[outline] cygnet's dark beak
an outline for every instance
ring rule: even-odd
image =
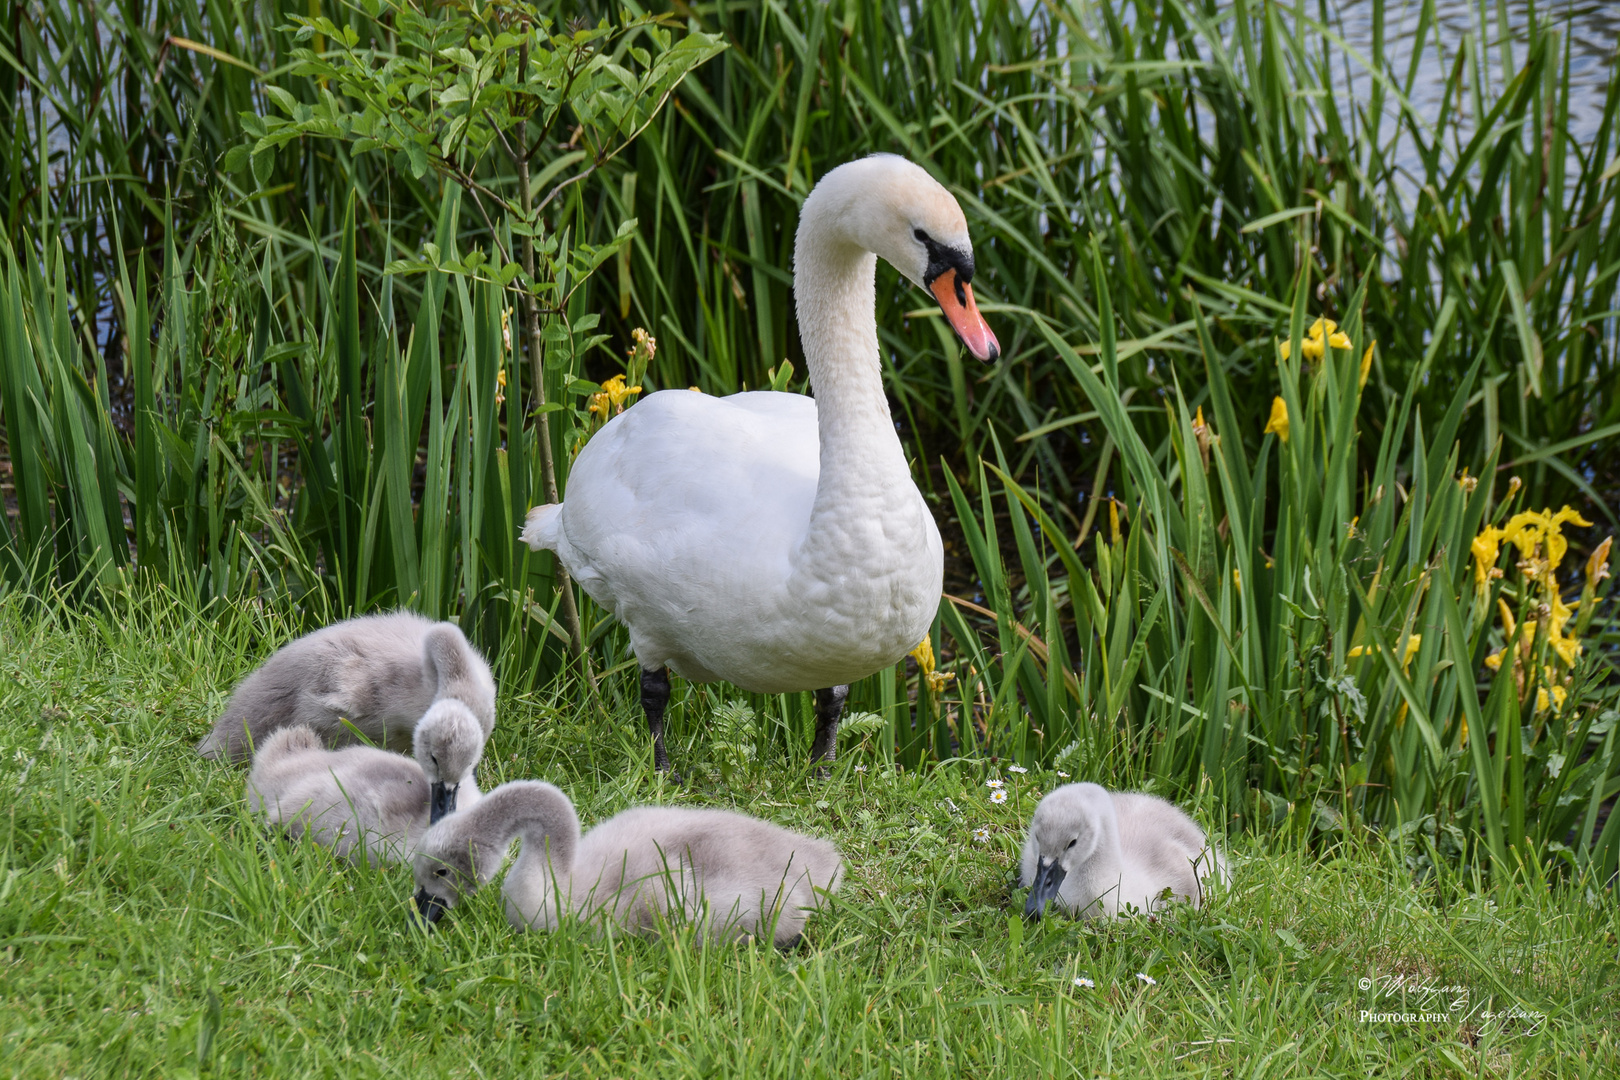
[[[437,923],[449,907],[438,897],[430,893],[424,888],[419,888],[414,898],[415,906],[414,923],[425,928]]]
[[[1025,907],[1025,917],[1039,919],[1043,915],[1047,903],[1056,898],[1067,872],[1057,859],[1048,860],[1043,858],[1038,861],[1036,878],[1030,889]]]
[[[438,823],[445,816],[455,811],[459,785],[449,786],[442,781],[434,781],[431,787],[430,804],[430,825]]]

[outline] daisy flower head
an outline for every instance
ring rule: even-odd
[[[1020,765],[1014,764],[1009,766],[1008,767],[1008,772],[1016,774],[1026,774],[1028,769]]]
[[[980,826],[973,831],[972,835],[975,842],[982,843],[988,842],[990,835],[990,830],[985,826]]]
[[[1157,980],[1146,974],[1138,971],[1134,976],[1148,986],[1153,986],[1157,985]]]
[[[991,779],[986,781],[986,787],[994,790],[998,790],[1004,788],[1004,781],[998,778],[996,779]]]
[[[998,805],[1007,801],[1008,796],[1006,791],[999,788],[991,792],[990,797],[991,802]]]
[[[1079,988],[1088,989],[1095,989],[1095,983],[1091,978],[1083,976],[1078,976],[1073,978],[1073,985]]]
[[[1056,770],[1056,776],[1066,779],[1070,777],[1070,773],[1060,770]]]
[[[853,771],[858,774],[867,772],[867,767],[861,764],[857,764]]]

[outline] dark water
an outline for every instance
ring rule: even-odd
[[[1504,84],[1504,52],[1509,78],[1525,64],[1532,10],[1538,27],[1557,29],[1569,51],[1570,71],[1568,133],[1578,146],[1591,147],[1598,133],[1609,83],[1615,78],[1614,60],[1620,45],[1620,3],[1615,0],[1578,0],[1561,3],[1533,3],[1526,0],[1434,0],[1435,17],[1419,46],[1417,36],[1421,3],[1384,2],[1384,38],[1385,68],[1404,84],[1416,48],[1420,59],[1410,97],[1416,113],[1432,122],[1438,116],[1448,76],[1467,42],[1465,88],[1480,82],[1484,101],[1493,102]],[[1371,63],[1375,0],[1339,0],[1329,6],[1346,45]],[[1357,101],[1368,101],[1371,79],[1365,67],[1348,57],[1334,68],[1335,85],[1348,88]],[[1472,133],[1473,94],[1465,90],[1462,102],[1465,132]],[[1395,108],[1386,101],[1385,114],[1393,118]],[[1561,69],[1562,55],[1553,65]]]
[[[1326,0],[1325,38],[1320,32],[1318,0],[1305,0],[1306,35],[1313,54],[1320,49],[1331,58],[1332,85],[1343,113],[1347,98],[1365,107],[1371,97],[1375,9],[1381,6],[1384,14],[1382,70],[1401,88],[1411,79],[1409,98],[1414,114],[1431,125],[1438,119],[1447,82],[1459,55],[1466,55],[1462,102],[1452,101],[1448,118],[1459,148],[1474,133],[1475,89],[1488,109],[1506,84],[1526,63],[1532,12],[1536,27],[1559,32],[1559,54],[1550,66],[1561,73],[1566,46],[1570,63],[1568,132],[1577,147],[1590,148],[1599,132],[1608,85],[1620,74],[1614,64],[1620,52],[1620,0],[1563,0],[1554,4],[1529,0],[1433,0],[1434,16],[1418,39],[1422,0]],[[1099,39],[1104,39],[1102,9],[1110,5],[1129,27],[1141,22],[1138,11],[1123,0],[1066,0]],[[1274,4],[1284,27],[1291,29],[1296,0],[1250,0],[1249,13],[1258,18],[1262,3]],[[1229,3],[1223,3],[1216,25],[1228,52],[1235,47]],[[1396,132],[1399,104],[1386,94],[1382,132],[1387,138]],[[1396,162],[1413,170],[1421,162],[1412,146],[1396,145]],[[1024,0],[1025,9],[1036,12],[1046,0]],[[1412,72],[1414,52],[1419,59]]]

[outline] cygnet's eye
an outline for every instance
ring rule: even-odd
[[[447,875],[448,869],[444,867],[439,867],[434,872],[435,877],[443,877]]]
[[[1065,849],[1072,848],[1077,842],[1077,838],[1075,838],[1070,840]]]

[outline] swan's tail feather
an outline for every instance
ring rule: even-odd
[[[556,551],[559,539],[561,503],[552,503],[534,507],[528,512],[525,525],[520,534],[521,539],[533,550],[549,550]]]

